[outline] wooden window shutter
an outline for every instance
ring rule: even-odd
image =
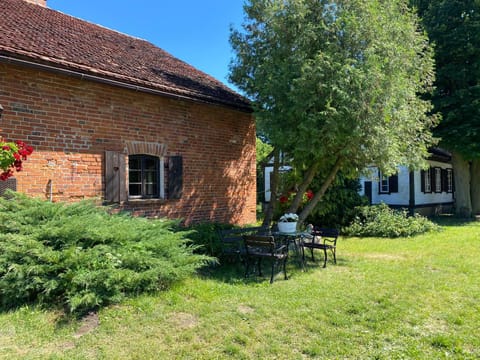
[[[389,177],[389,192],[392,193],[398,193],[398,174],[395,174]]]
[[[112,151],[105,151],[105,200],[108,202],[112,202],[116,203],[124,201],[127,199],[126,182],[126,157],[124,154]]]
[[[421,192],[425,193],[425,170],[421,170]]]
[[[444,192],[448,192],[448,187],[447,170],[445,169],[441,169],[441,191]]]
[[[430,177],[431,187],[431,191],[432,193],[435,192],[436,185],[434,169],[432,166],[430,169],[429,167]]]
[[[451,172],[452,182],[452,191],[455,192],[455,173],[452,168]]]
[[[171,199],[179,199],[182,197],[183,187],[183,160],[182,156],[169,156],[168,175],[168,197]]]

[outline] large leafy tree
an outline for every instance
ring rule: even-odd
[[[455,175],[457,211],[459,215],[469,216],[473,212],[480,213],[480,0],[411,0],[412,4],[416,6],[431,40],[435,45],[436,75],[435,90],[432,97],[435,110],[442,114],[442,121],[433,132],[441,138],[441,145],[452,152]]]
[[[427,115],[431,109],[430,102],[418,96],[430,91],[434,76],[432,54],[427,38],[419,29],[417,17],[407,6],[405,0],[248,0],[244,7],[246,17],[242,30],[231,30],[231,42],[235,55],[231,65],[230,80],[248,95],[254,103],[259,127],[276,149],[288,153],[297,169],[302,169],[304,177],[289,211],[298,211],[303,193],[314,179],[320,180],[322,184],[312,200],[302,209],[300,221],[304,220],[321,199],[339,171],[346,175],[355,175],[369,164],[375,163],[386,172],[393,172],[396,165],[404,164],[413,168],[424,165],[428,147],[434,142],[430,130],[435,123],[435,116]]]

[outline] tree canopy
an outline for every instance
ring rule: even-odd
[[[480,12],[480,2],[473,0],[412,0],[412,4],[418,8],[419,14],[431,40],[435,45],[436,74],[435,89],[432,99],[436,111],[442,113],[442,121],[434,131],[435,135],[440,136],[442,146],[450,150],[459,152],[467,159],[480,158]]]
[[[298,190],[299,198],[314,178],[320,176],[323,182],[322,188],[300,215],[302,221],[312,209],[318,203],[338,172],[356,175],[369,164],[375,163],[387,173],[391,173],[400,164],[416,167],[423,166],[429,148],[434,142],[430,129],[436,122],[435,116],[429,115],[432,108],[430,102],[419,96],[430,91],[434,78],[432,51],[425,34],[419,30],[418,19],[403,0],[248,0],[244,7],[246,17],[242,30],[231,30],[231,42],[235,56],[231,64],[230,79],[253,100],[259,127],[273,146],[289,154],[298,168],[304,169],[304,179]],[[296,212],[299,202],[294,201],[291,210]]]
[[[452,159],[455,176],[455,189],[456,213],[461,216],[471,216],[472,212],[480,215],[480,55],[480,2],[476,0],[411,0],[412,4],[416,7],[431,41],[435,46],[436,73],[435,90],[432,96],[435,111],[442,115],[442,120],[438,127],[434,130],[434,134],[441,139],[440,145],[452,152]]]

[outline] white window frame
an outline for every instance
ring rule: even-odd
[[[441,193],[442,191],[442,173],[441,168],[437,167],[434,168],[435,184],[435,193]]]
[[[431,185],[431,174],[430,170],[426,170],[424,173],[424,189],[425,193],[430,193],[432,192]]]
[[[447,192],[449,193],[453,193],[453,169],[449,168],[446,169],[447,173],[447,177],[446,175],[447,181]]]
[[[389,177],[380,172],[380,178],[379,187],[380,185],[379,192],[382,194],[386,194],[390,193],[389,178]]]

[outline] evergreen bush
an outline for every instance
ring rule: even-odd
[[[7,198],[0,198],[0,299],[2,308],[6,309],[34,302],[42,304],[63,306],[70,312],[80,314],[113,303],[119,302],[127,296],[164,289],[192,274],[212,258],[195,253],[197,247],[192,245],[185,231],[175,231],[179,224],[173,220],[136,218],[126,214],[109,214],[108,208],[98,207],[92,202],[82,202],[71,204],[47,202],[11,192]]]
[[[406,237],[424,233],[431,231],[438,230],[438,226],[426,218],[416,214],[412,216],[408,216],[407,211],[403,210],[393,210],[383,203],[378,205],[366,206],[356,208],[357,215],[351,225],[343,229],[342,232],[344,235],[364,237],[387,237],[391,238]]]
[[[195,253],[198,253],[216,257],[220,256],[222,251],[222,244],[220,235],[219,231],[223,229],[229,229],[233,227],[232,225],[219,223],[199,223],[189,227],[189,231],[187,236],[192,242],[196,247]]]

